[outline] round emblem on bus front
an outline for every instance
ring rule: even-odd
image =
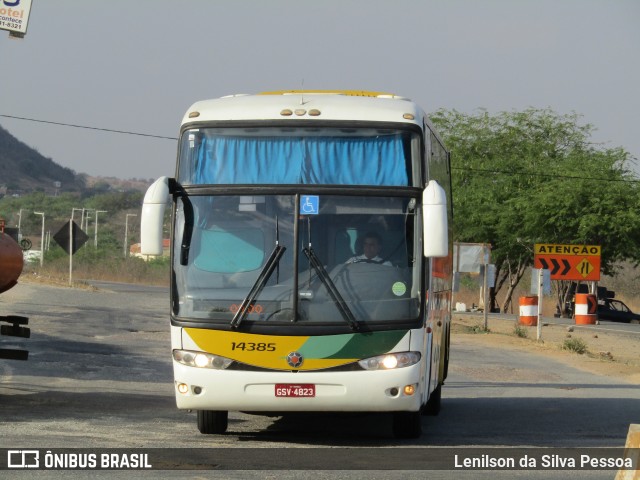
[[[300,353],[296,352],[292,352],[288,354],[286,358],[287,362],[291,367],[296,368],[300,367],[303,363],[304,360],[302,355]]]

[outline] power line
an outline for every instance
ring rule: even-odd
[[[119,130],[103,128],[81,125],[36,119],[16,116],[3,114],[0,114],[0,117],[15,119],[32,122],[49,124],[68,127],[94,130],[114,133],[131,135],[171,140],[177,140],[177,138],[173,137],[150,134],[128,131]]]
[[[640,183],[640,179],[626,179],[614,178],[614,179],[598,177],[589,177],[574,175],[549,174],[527,171],[507,171],[503,170],[481,169],[474,168],[452,167],[452,170],[460,170],[473,173],[496,174],[514,176],[524,175],[558,179],[556,178],[582,180],[591,180],[605,182]]]
[[[518,171],[517,172],[511,171],[471,168],[452,167],[452,170],[462,170],[466,172],[476,173],[510,175],[510,176],[523,175],[534,176],[546,178],[556,178],[582,180],[604,181],[609,182],[639,183],[640,180],[628,179],[615,179],[588,177],[574,175],[548,174],[536,172]],[[2,114],[0,114],[0,117],[47,124],[100,131],[153,138],[172,140],[178,140],[178,137],[173,137],[150,134],[128,131],[103,128],[59,122]]]

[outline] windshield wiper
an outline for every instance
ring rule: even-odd
[[[262,269],[250,291],[241,304],[238,310],[234,316],[230,324],[232,328],[237,328],[241,322],[245,319],[250,307],[256,298],[260,293],[266,284],[279,262],[286,249],[287,248],[280,245],[276,245],[269,258]]]
[[[352,330],[358,330],[359,328],[358,323],[351,311],[320,261],[311,247],[307,248],[304,248],[303,251],[308,258],[311,265],[317,273],[319,277],[339,311]]]

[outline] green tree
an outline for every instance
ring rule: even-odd
[[[491,306],[497,304],[497,295],[505,288],[501,304],[503,312],[510,308],[514,290],[529,266],[533,265],[533,243],[593,244],[602,246],[602,271],[613,275],[616,263],[624,259],[640,261],[640,193],[637,179],[628,168],[630,154],[622,148],[606,148],[591,142],[593,126],[580,124],[578,114],[561,115],[549,109],[531,109],[518,112],[503,112],[493,115],[484,110],[472,115],[454,111],[440,110],[430,117],[452,153],[452,162],[455,240],[462,242],[482,242],[492,244],[492,259],[496,266],[496,286],[491,293]],[[566,284],[558,292],[560,306],[566,293]]]

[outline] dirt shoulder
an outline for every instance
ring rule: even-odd
[[[488,321],[489,332],[482,331],[483,321],[481,317],[454,314],[452,322],[452,342],[483,344],[489,347],[522,350],[552,358],[572,367],[597,374],[618,378],[624,381],[640,385],[640,333],[631,335],[620,332],[606,331],[589,327],[573,326],[554,324],[542,324],[541,342],[537,342],[537,327],[519,326],[519,332],[526,337],[516,335],[516,320],[490,317]],[[586,352],[579,354],[574,351],[563,349],[565,341],[583,342],[586,347]]]

